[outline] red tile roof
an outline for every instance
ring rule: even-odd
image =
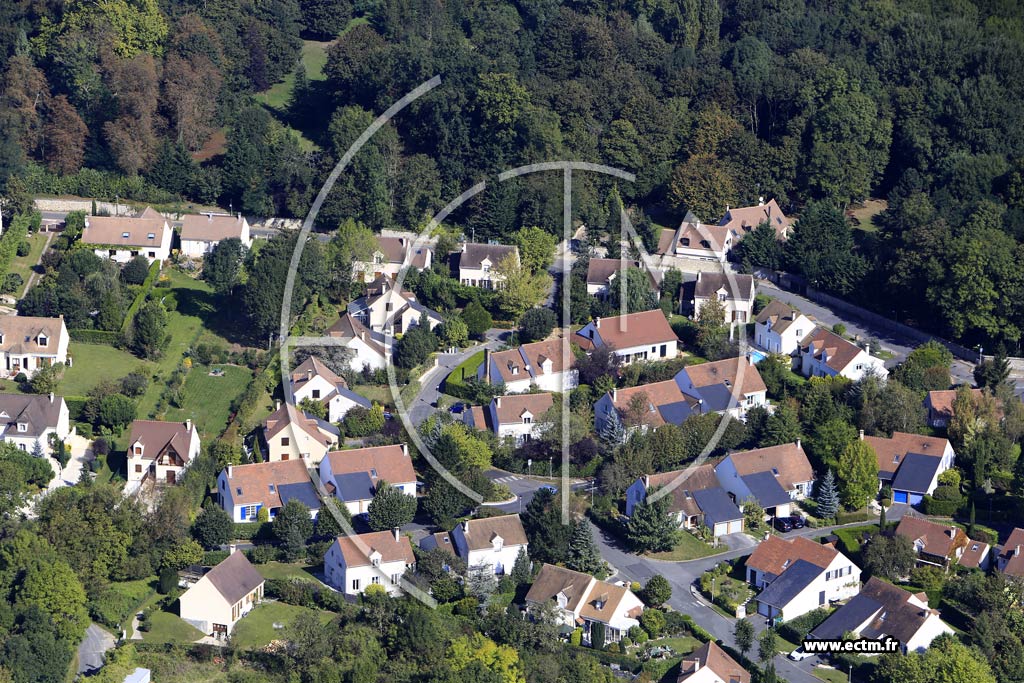
[[[933,556],[954,559],[956,549],[966,547],[969,541],[963,530],[950,525],[936,523],[928,520],[912,516],[904,516],[896,529],[896,533],[909,539],[912,544],[918,541],[923,543],[922,551]]]
[[[403,484],[417,481],[411,458],[403,444],[382,446],[338,451],[332,451],[327,455],[332,473],[336,478],[338,475],[366,472],[375,484],[382,479],[390,484]]]
[[[900,432],[894,432],[891,438],[867,436],[863,439],[875,450],[878,464],[879,472],[892,474],[896,471],[907,453],[914,453],[942,457],[949,443],[947,439]]]
[[[493,401],[499,424],[514,424],[521,423],[523,414],[528,411],[533,417],[536,423],[554,405],[552,393],[537,393],[535,394],[518,394],[496,397]]]
[[[604,345],[619,349],[670,342],[677,342],[678,338],[660,309],[606,318],[595,318],[593,324]],[[580,344],[580,339],[586,340],[578,331],[574,339]]]
[[[803,560],[824,569],[834,560],[838,552],[833,546],[820,544],[803,537],[796,537],[789,541],[784,540],[776,536],[770,536],[765,541],[761,542],[747,560],[746,566],[769,574],[780,575],[788,567],[798,560]]]
[[[745,395],[766,391],[766,386],[756,366],[742,356],[716,361],[686,366],[685,371],[690,380],[697,389],[722,384],[732,387],[737,387],[737,379],[742,368],[742,385],[739,389],[739,399]]]
[[[739,475],[744,476],[761,472],[778,471],[777,479],[782,488],[788,491],[794,490],[796,484],[814,480],[814,473],[800,442],[790,443],[742,452],[731,453],[730,457]]]
[[[805,337],[801,343],[803,349],[808,350],[812,342],[814,346],[814,357],[821,360],[823,351],[827,354],[826,365],[837,372],[841,372],[861,353],[862,349],[851,342],[822,327],[816,327],[814,331]]]
[[[726,683],[751,683],[751,675],[719,646],[714,642],[710,642],[688,655],[684,656],[680,664],[680,672],[676,683],[683,683],[688,680],[699,671],[706,668],[713,672],[717,678]]]
[[[1015,527],[1003,546],[1000,555],[1000,564],[1005,563],[1002,569],[1002,572],[1011,576],[1024,577],[1024,542],[1024,529]]]
[[[246,505],[263,502],[264,507],[271,508],[281,507],[283,503],[280,498],[279,486],[283,485],[312,482],[305,464],[302,460],[287,460],[289,461],[267,462],[233,466],[228,468],[225,477],[227,485],[232,495],[232,502],[236,505]]]
[[[402,561],[409,565],[415,564],[415,557],[409,538],[400,535],[396,541],[394,531],[382,531],[349,536],[339,536],[336,540],[345,562],[346,567],[354,567],[371,566],[371,557],[375,552],[381,554],[381,564]]]

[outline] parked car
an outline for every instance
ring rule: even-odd
[[[544,485],[538,488],[539,491],[548,491],[555,495],[558,491],[558,488],[554,486],[550,485]]]
[[[788,532],[794,529],[794,525],[789,517],[775,517],[773,524],[776,529],[781,532]]]
[[[465,408],[465,404],[462,402],[457,402],[450,408],[450,412],[454,414],[462,414]]]
[[[814,654],[808,652],[804,649],[803,644],[796,649],[790,652],[788,656],[791,659],[795,661],[801,661],[810,657],[814,657]]]
[[[790,515],[790,521],[794,529],[801,529],[805,527],[806,523],[805,518],[798,514]]]

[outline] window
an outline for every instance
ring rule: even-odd
[[[47,336],[41,334],[38,338],[38,342],[39,346],[44,347],[48,346],[48,337],[45,337]]]
[[[21,433],[27,432],[27,424],[25,423],[18,423],[17,426],[17,431]]]
[[[115,257],[117,253],[117,250],[113,249],[109,249],[111,250],[108,250],[108,256],[111,257]]]
[[[379,585],[380,583],[380,577],[374,575],[371,579],[371,583],[374,585]]]
[[[149,240],[155,239],[156,235],[152,232],[147,234],[147,239],[151,239]]]
[[[312,398],[317,399],[321,398],[320,397],[320,391],[319,389],[315,389],[313,390],[312,391]]]
[[[260,505],[255,504],[251,504],[253,505],[243,506],[243,511],[242,518],[244,519],[251,518],[255,519],[257,517]]]
[[[728,296],[724,293],[719,293],[718,298],[719,302],[725,302]]]
[[[370,475],[372,479],[376,479],[378,476],[377,472],[375,468],[371,468],[370,471]]]
[[[898,454],[893,456],[893,463],[896,464],[898,464],[899,460],[899,456]]]
[[[856,371],[857,369],[858,371],[863,369],[863,365],[864,364],[860,363],[855,366]]]
[[[149,251],[148,253],[148,257],[151,258],[156,258],[156,252],[153,251]]]
[[[25,444],[18,444],[21,451],[27,452],[27,448]]]
[[[524,416],[523,419],[523,424],[531,424],[532,422],[532,417],[528,416]]]
[[[136,473],[140,473],[144,470],[143,469],[141,464],[136,464],[135,467],[135,471]]]
[[[371,563],[373,567],[379,567],[380,565],[380,560],[379,558],[375,558],[371,560]]]
[[[393,310],[393,304],[391,303],[386,303],[386,312],[392,312]]]
[[[747,395],[746,399],[746,403],[748,406],[753,404],[753,396],[751,395]]]
[[[489,264],[485,264],[482,269],[484,273],[490,273],[490,266]]]
[[[127,239],[130,237],[130,233],[128,232],[123,232],[121,236],[122,236],[123,239]]]
[[[796,331],[796,337],[798,338],[802,338],[802,330],[798,329]]]
[[[132,257],[135,257],[139,255],[139,251],[137,250],[132,250],[130,253]]]
[[[358,579],[353,579],[352,582],[352,590],[357,592],[360,588],[360,580]]]
[[[398,585],[400,582],[401,578],[401,574],[395,573],[397,574],[392,574],[391,579],[391,584],[394,585]]]
[[[290,444],[290,437],[282,437],[281,440],[281,445],[284,446],[289,446]]]

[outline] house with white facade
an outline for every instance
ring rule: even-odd
[[[680,671],[676,683],[751,683],[752,679],[750,673],[734,660],[719,646],[714,641],[710,641],[704,645],[683,658],[680,664]]]
[[[761,590],[757,597],[758,614],[776,620],[791,620],[815,609],[852,598],[860,592],[860,568],[831,544],[820,544],[803,537],[796,537],[788,541],[776,536],[771,536],[761,542],[749,557],[746,564],[746,580],[753,587]]]
[[[698,260],[724,263],[729,253],[738,239],[738,235],[730,228],[713,225],[702,224],[689,214],[677,229],[663,229],[659,239],[658,253],[662,255],[682,257]]]
[[[560,393],[578,387],[578,371],[575,366],[576,358],[570,349],[562,347],[569,344],[562,338],[525,344],[505,351],[493,352],[485,348],[484,361],[478,370],[477,378],[491,385],[503,384],[506,393],[523,393],[535,388],[540,390]],[[569,364],[566,370],[566,358]]]
[[[182,594],[179,600],[179,610],[180,618],[205,634],[220,638],[227,638],[231,634],[238,621],[263,600],[265,579],[252,565],[242,552],[235,550]]]
[[[678,521],[680,528],[691,531],[705,526],[714,538],[743,531],[744,525],[743,513],[726,491],[721,486],[712,464],[706,463],[696,467],[639,477],[626,491],[626,514],[631,517],[635,507],[645,501],[649,491],[668,488],[669,503],[668,510]]]
[[[410,540],[400,534],[400,529],[396,528],[391,531],[384,531],[337,537],[326,553],[324,559],[324,573],[329,584],[346,595],[354,596],[362,593],[371,585],[382,585],[390,596],[402,595],[401,581],[406,571],[415,568],[415,557]]]
[[[857,382],[870,372],[884,379],[889,375],[882,359],[872,356],[868,351],[824,328],[818,327],[802,340],[800,348],[800,372],[807,377],[842,376]]]
[[[357,261],[353,263],[353,274],[359,280],[368,283],[382,276],[397,278],[404,267],[408,266],[420,271],[431,267],[433,260],[433,252],[427,244],[419,244],[416,239],[407,236],[397,237],[389,237],[378,235],[376,248],[368,261]]]
[[[340,432],[334,425],[306,413],[288,402],[282,403],[278,400],[276,410],[262,422],[262,444],[266,460],[270,462],[295,459],[305,460],[309,464],[318,465],[327,453],[340,442]]]
[[[632,626],[639,626],[639,617],[644,609],[643,603],[628,587],[597,580],[593,576],[561,567],[545,563],[538,573],[525,597],[526,604],[541,606],[553,601],[556,606],[560,624],[573,629],[582,625],[584,642],[592,644],[593,623],[604,624],[605,643],[619,642]]]
[[[961,528],[948,524],[943,524],[918,517],[912,514],[902,516],[895,533],[908,539],[913,546],[918,564],[937,566],[945,569],[955,565],[960,565],[975,568],[988,569],[990,548],[987,543],[971,540]]]
[[[340,422],[352,407],[372,408],[372,402],[350,390],[346,380],[332,371],[317,356],[310,356],[290,373],[290,383],[296,405],[307,399],[321,403],[327,408],[327,422],[334,423]]]
[[[544,425],[541,421],[544,416],[553,405],[553,395],[549,393],[538,393],[534,394],[516,394],[494,397],[488,407],[490,427],[500,440],[512,438],[517,446],[528,442],[539,435]]]
[[[23,451],[32,453],[38,443],[44,454],[51,455],[53,451],[50,442],[51,435],[64,441],[71,433],[69,411],[64,399],[51,393],[47,395],[13,394],[0,394],[0,441],[13,444]]]
[[[888,485],[893,488],[893,502],[915,505],[921,503],[924,495],[930,495],[938,485],[938,475],[954,466],[956,454],[948,439],[894,431],[891,437],[864,436],[862,429],[859,437],[870,445],[875,452],[878,466],[880,487]]]
[[[687,366],[681,369],[674,378],[682,393],[700,400],[700,413],[715,412],[721,414],[728,414],[737,419],[745,419],[747,411],[755,407],[768,405],[766,386],[756,366],[752,355]]]
[[[813,319],[778,299],[773,299],[757,315],[755,319],[754,344],[758,347],[772,353],[792,355],[799,351],[801,341],[816,327]]]
[[[507,258],[512,258],[517,264],[521,261],[517,246],[494,244],[462,243],[460,251],[457,255],[458,263],[457,267],[459,282],[464,285],[492,289],[501,286],[501,276],[494,272],[496,267]]]
[[[182,422],[174,422],[147,420],[134,420],[131,425],[127,451],[128,482],[138,482],[148,477],[157,483],[175,484],[185,469],[199,456],[201,449],[200,437],[190,418]]]
[[[939,611],[929,607],[927,594],[923,592],[915,594],[873,576],[864,585],[859,594],[835,611],[823,622],[812,630],[808,637],[817,640],[841,640],[848,634],[867,640],[877,640],[888,637],[899,641],[903,653],[924,652],[937,637],[944,634],[954,634],[955,630],[941,620]]]
[[[1022,550],[1024,546],[1024,528],[1015,527],[996,555],[995,562],[995,569],[1007,576],[1020,578],[1024,578],[1024,554]]]
[[[596,348],[608,345],[625,365],[640,360],[658,360],[675,358],[678,353],[678,339],[661,310],[648,311],[606,318],[597,317],[574,334],[573,341],[585,351],[589,352]]]
[[[371,330],[392,335],[400,335],[414,326],[418,325],[424,316],[431,330],[443,322],[441,314],[418,303],[413,292],[395,288],[394,283],[388,276],[382,275],[371,283],[371,294],[357,299],[348,305],[348,312]]]
[[[12,316],[0,316],[0,377],[7,378],[23,373],[29,378],[33,377],[38,370],[59,363],[69,365],[68,350],[70,338],[62,315],[56,318],[10,315]]]
[[[217,489],[217,500],[220,505],[231,517],[235,523],[256,522],[260,509],[267,509],[270,520],[275,518],[279,510],[290,500],[298,500],[309,508],[311,517],[315,518],[320,507],[320,500],[303,460],[288,460],[227,466],[218,476]]]
[[[727,211],[719,223],[721,227],[729,229],[741,239],[763,223],[767,223],[776,233],[778,241],[786,241],[792,232],[793,225],[792,221],[786,217],[774,198],[765,203],[764,198],[760,196],[758,206],[727,208]]]
[[[223,240],[234,238],[239,239],[243,247],[247,249],[252,247],[252,239],[248,222],[240,213],[236,215],[212,213],[192,214],[183,217],[180,232],[181,253],[191,258],[199,258],[204,256]]]
[[[660,297],[658,274],[645,268],[640,261],[623,259],[591,258],[588,263],[588,267],[586,283],[588,295],[603,300],[615,301],[619,294],[624,273],[627,269],[632,268],[640,269],[647,277],[653,292]]]
[[[740,502],[753,495],[759,501],[769,517],[790,515],[789,501],[800,501],[812,496],[815,475],[799,439],[795,442],[746,451],[731,452],[716,465],[715,470],[721,485]],[[786,501],[772,510],[768,502],[783,498],[777,494],[780,489],[785,495]],[[767,496],[762,501],[761,495]]]
[[[338,501],[344,504],[352,515],[365,514],[380,482],[386,482],[409,496],[415,497],[417,485],[416,475],[406,444],[390,445],[337,451],[333,451],[320,461],[319,472],[321,482],[328,492],[337,497]]]
[[[385,368],[390,354],[386,346],[386,342],[382,333],[372,331],[367,327],[356,317],[346,312],[325,332],[325,336],[329,337],[340,347],[344,348],[349,357],[348,366],[353,372],[361,372],[365,370],[379,370]]]
[[[173,232],[168,222],[161,214],[148,206],[139,217],[118,217],[86,216],[80,243],[89,247],[99,256],[113,260],[119,263],[126,263],[136,256],[143,255],[150,263],[167,260],[170,256]]]
[[[693,299],[689,302],[680,301],[680,313],[683,313],[684,306],[689,303],[693,318],[697,319],[704,304],[713,299],[720,302],[724,310],[726,324],[745,324],[751,320],[755,296],[755,287],[752,275],[736,274],[728,276],[720,272],[698,272],[696,280],[693,285]]]
[[[465,520],[451,531],[450,537],[458,555],[464,560],[469,568],[487,566],[493,569],[494,573],[501,575],[511,572],[521,548],[528,552],[528,541],[518,514]]]

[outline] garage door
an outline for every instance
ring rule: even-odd
[[[903,491],[894,491],[894,502],[897,503],[904,503],[904,504],[908,502],[908,496],[907,492]]]
[[[735,520],[728,523],[728,533],[737,533],[742,532],[743,524],[743,520],[741,519],[739,520]]]
[[[729,529],[729,523],[716,523],[714,529],[714,533],[716,537],[731,533]]]
[[[913,493],[909,495],[909,500],[908,502],[912,505],[916,505],[920,504],[923,500],[923,494],[915,494]]]

